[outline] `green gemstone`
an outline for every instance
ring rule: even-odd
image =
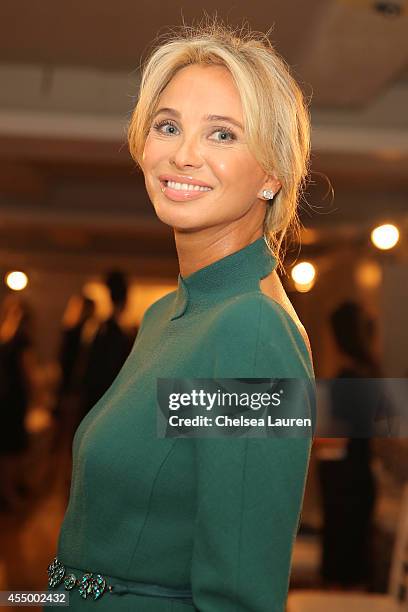
[[[105,579],[102,575],[98,574],[93,578],[92,583],[92,591],[94,600],[96,600],[103,595],[104,592],[106,587],[106,581]]]
[[[57,586],[61,583],[64,578],[65,574],[65,568],[63,564],[59,561],[57,557],[55,557],[52,563],[49,565],[47,570],[48,574],[48,583],[49,587],[53,588]]]
[[[70,573],[65,579],[64,581],[64,585],[66,590],[70,590],[73,589],[76,583],[76,577],[74,574]]]
[[[87,598],[88,594],[90,594],[92,589],[92,574],[84,574],[80,582],[79,588],[79,592],[81,596],[85,599]]]

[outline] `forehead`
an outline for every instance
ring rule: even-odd
[[[223,66],[213,66],[191,65],[180,69],[174,76],[160,95],[159,102],[161,106],[168,106],[180,110],[185,110],[191,113],[227,114],[232,115],[238,120],[242,118],[242,106],[238,90],[228,69]]]

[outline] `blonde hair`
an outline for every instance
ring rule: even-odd
[[[153,50],[144,64],[138,100],[130,121],[128,132],[129,149],[133,159],[140,166],[145,142],[160,95],[178,70],[192,64],[224,66],[230,71],[240,95],[243,111],[245,132],[249,149],[265,172],[269,175],[275,174],[281,183],[281,188],[267,208],[264,223],[264,237],[279,266],[283,269],[281,254],[283,240],[287,238],[289,229],[299,236],[298,203],[305,187],[309,170],[310,148],[310,118],[308,108],[301,90],[284,59],[275,51],[266,34],[252,31],[237,31],[215,19],[211,22],[207,21],[195,26],[182,25],[172,30]]]

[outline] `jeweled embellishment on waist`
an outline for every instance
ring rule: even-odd
[[[81,597],[85,598],[92,593],[92,574],[85,574],[80,581],[79,588],[79,592],[81,596]]]
[[[104,592],[106,589],[106,581],[105,579],[102,575],[98,574],[97,575],[93,577],[92,588],[93,596],[95,600],[99,598]]]
[[[65,579],[64,581],[64,585],[66,590],[70,590],[74,588],[76,585],[76,578],[74,574],[70,573]]]
[[[79,594],[85,599],[89,596],[92,596],[94,600],[98,599],[107,591],[112,591],[112,586],[107,585],[106,579],[100,574],[85,573],[80,580],[72,573],[66,575],[66,567],[55,557],[51,564],[48,567],[48,583],[49,587],[54,588],[61,584],[64,580],[64,588],[71,591],[74,587],[78,587]]]
[[[65,575],[65,568],[61,562],[55,557],[52,563],[48,567],[48,585],[53,588],[59,585],[62,581]]]

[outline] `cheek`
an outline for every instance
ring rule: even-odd
[[[147,139],[144,146],[142,156],[142,163],[144,168],[147,169],[150,164],[150,153],[151,149],[149,141],[149,137]]]
[[[219,157],[213,156],[210,163],[212,167],[213,172],[223,186],[236,185],[240,178],[242,178],[243,170],[245,166],[237,156],[231,155],[226,157],[225,155]]]
[[[246,192],[250,192],[257,189],[260,173],[258,164],[251,157],[237,153],[221,159],[213,159],[213,170],[219,179],[225,186],[229,185],[238,187]]]
[[[160,148],[154,140],[149,135],[145,142],[142,158],[142,162],[145,169],[148,170],[154,167],[160,156]]]

